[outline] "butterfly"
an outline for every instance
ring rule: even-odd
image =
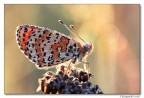
[[[25,56],[39,68],[47,68],[54,67],[59,64],[66,63],[64,62],[71,61],[74,65],[77,61],[80,62],[88,64],[88,62],[84,62],[83,59],[87,55],[91,52],[92,48],[92,43],[88,44],[76,33],[72,32],[70,28],[61,20],[59,20],[59,23],[66,27],[69,32],[75,35],[82,40],[85,44],[86,45],[82,45],[78,42],[72,38],[61,33],[57,31],[49,29],[49,28],[42,27],[31,25],[21,25],[17,27],[16,34],[16,39],[19,47],[25,55]],[[73,28],[72,24],[71,27],[72,28]]]

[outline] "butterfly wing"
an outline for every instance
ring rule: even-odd
[[[71,59],[72,59],[74,54],[72,49],[71,49],[74,44],[76,44],[76,42],[74,40],[67,36],[59,32],[50,30],[50,29],[42,27],[26,25],[22,25],[22,26],[17,27],[17,32],[16,30],[17,38],[17,42],[19,46],[19,47],[26,56],[27,57],[34,63],[40,67],[50,67],[67,61]]]

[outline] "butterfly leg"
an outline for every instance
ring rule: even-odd
[[[67,67],[65,74],[67,74],[70,69],[70,66],[72,62],[70,61],[69,65]]]
[[[88,79],[89,79],[90,67],[89,62],[83,61],[79,61],[82,63],[87,65],[88,71]],[[86,67],[84,66],[85,71],[86,69]]]

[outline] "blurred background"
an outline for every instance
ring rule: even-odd
[[[43,5],[45,4],[37,5],[27,5],[19,4],[15,5],[11,4],[5,4],[5,47],[5,90],[5,94],[37,94],[36,90],[38,86],[38,78],[44,77],[42,75],[48,70],[38,70],[33,63],[28,60],[20,50],[16,42],[16,27],[22,24],[39,25],[37,26],[47,27],[53,30],[59,31],[75,39],[83,44],[80,40],[71,35],[64,27],[56,21],[60,19],[69,25],[72,24],[74,25],[76,30],[83,39],[87,42],[93,42],[93,50],[91,54],[87,58],[90,63],[91,73],[95,74],[91,81],[93,85],[97,84],[102,90],[105,94],[140,94],[140,5],[136,4],[130,5],[73,5]],[[82,63],[76,66],[83,68]],[[53,71],[56,69],[48,69]]]

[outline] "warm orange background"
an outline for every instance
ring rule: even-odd
[[[34,65],[34,64],[29,61],[20,50],[17,45],[16,40],[15,31],[17,26],[23,24],[28,24],[42,26],[47,27],[51,29],[59,31],[74,38],[76,40],[82,42],[73,36],[63,27],[56,20],[61,19],[68,24],[72,24],[75,26],[76,30],[79,34],[85,41],[93,43],[93,51],[88,57],[88,62],[90,62],[91,72],[95,75],[91,80],[93,84],[98,84],[102,90],[106,94],[140,94],[140,5],[136,4],[137,5],[12,5],[6,4],[5,7],[5,94],[32,94],[36,93],[38,85],[37,79],[42,77],[46,70],[38,70]],[[83,67],[81,63],[78,67]],[[56,69],[50,69],[54,71]]]

